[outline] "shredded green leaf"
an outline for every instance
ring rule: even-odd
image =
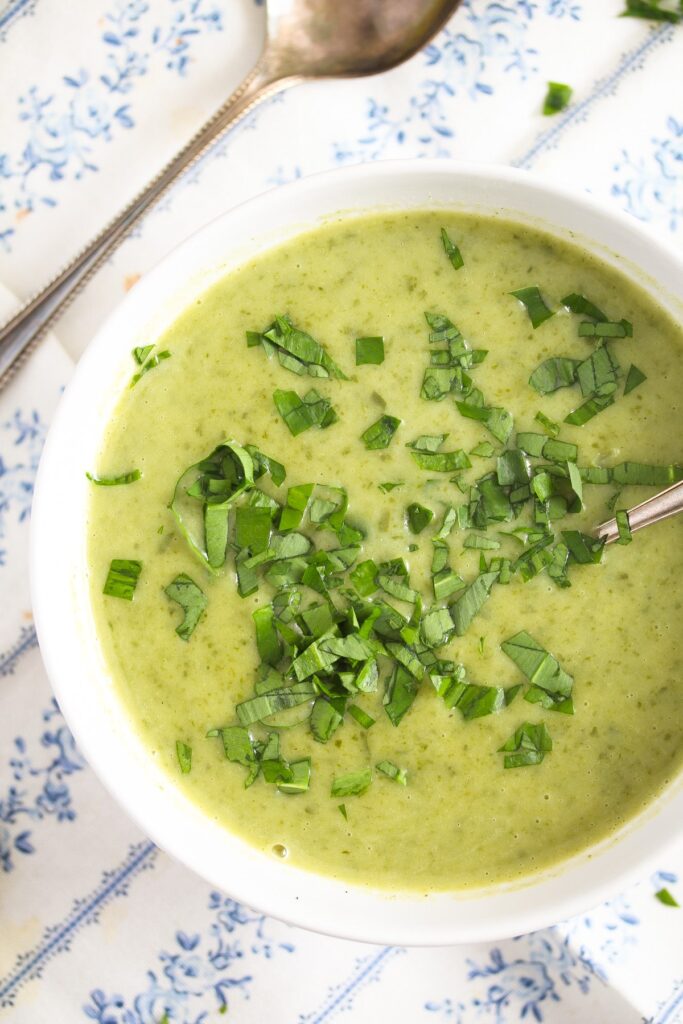
[[[112,559],[103,590],[103,594],[127,600],[132,601],[139,577],[142,570],[142,563],[136,560],[124,559]]]
[[[187,574],[181,573],[163,590],[169,598],[179,604],[183,610],[184,616],[182,623],[176,627],[177,634],[183,641],[188,641],[205,611],[208,602],[203,592]]]

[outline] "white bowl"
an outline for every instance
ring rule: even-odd
[[[147,752],[118,699],[95,635],[89,601],[86,532],[88,488],[84,470],[96,464],[103,431],[130,373],[130,349],[155,339],[199,293],[247,258],[343,210],[348,216],[377,209],[446,208],[472,210],[517,220],[577,242],[637,282],[680,319],[683,314],[683,265],[678,257],[637,222],[592,200],[511,169],[466,166],[446,161],[419,161],[358,166],[308,178],[269,192],[221,216],[185,242],[135,286],[93,339],[64,395],[51,428],[40,465],[33,508],[31,575],[34,613],[42,654],[60,706],[82,752],[115,799],[158,845],[219,888],[248,905],[298,925],[334,935],[373,942],[426,945],[490,940],[530,931],[586,910],[665,860],[667,847],[683,835],[683,782],[681,778],[613,838],[519,885],[467,893],[393,894],[344,883],[275,861],[214,823],[180,793]]]

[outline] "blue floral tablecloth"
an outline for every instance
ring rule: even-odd
[[[27,584],[27,534],[34,475],[49,420],[76,360],[95,329],[129,287],[177,241],[226,208],[264,189],[324,168],[376,158],[448,156],[512,164],[585,188],[683,242],[683,27],[619,18],[623,0],[469,0],[435,41],[405,66],[378,78],[297,88],[263,105],[215,147],[149,216],[72,305],[50,337],[0,398],[0,1016],[19,1024],[171,1024],[211,1024],[224,1018],[252,1024],[318,1024],[332,1020],[405,1024],[513,1024],[538,1020],[555,1024],[672,1024],[683,1021],[683,911],[662,906],[653,896],[664,885],[683,901],[683,855],[612,902],[554,928],[492,945],[424,950],[372,947],[315,936],[254,913],[203,883],[154,847],[112,802],[83,761],[52,697],[36,645]],[[55,272],[206,118],[254,63],[263,33],[264,7],[253,0],[0,0],[0,282],[0,316]],[[550,120],[539,113],[549,79],[568,82],[575,88],[570,108]]]

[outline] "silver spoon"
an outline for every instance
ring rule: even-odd
[[[0,387],[6,383],[48,327],[104,261],[132,229],[137,221],[230,125],[242,117],[263,98],[305,81],[339,77],[360,77],[388,70],[410,58],[434,36],[457,8],[461,0],[272,0],[268,0],[266,42],[255,68],[217,112],[130,204],[68,265],[47,286],[22,307],[0,331]]]
[[[679,481],[670,487],[628,510],[629,525],[632,532],[667,518],[683,511],[683,481]],[[613,518],[597,527],[595,533],[598,538],[604,538],[607,544],[618,540],[619,534],[616,519]]]

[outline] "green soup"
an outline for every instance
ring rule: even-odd
[[[653,493],[653,484],[678,479],[683,442],[683,333],[667,316],[627,280],[578,249],[510,222],[445,213],[417,212],[339,220],[291,241],[225,277],[186,310],[153,350],[171,353],[123,395],[105,436],[97,472],[114,477],[138,469],[142,477],[124,486],[93,486],[88,525],[93,611],[103,649],[123,702],[151,754],[204,813],[266,852],[313,871],[391,889],[458,889],[518,879],[563,860],[614,832],[655,797],[680,769],[683,731],[682,637],[683,519],[672,519],[603,550],[588,536],[595,525]],[[226,439],[249,445],[285,466],[287,480],[277,485],[267,471],[237,494],[244,466],[230,448],[186,475]],[[112,559],[138,560],[142,566],[131,601],[102,592]],[[382,337],[384,361],[356,364],[356,339]],[[544,311],[528,294],[529,309],[510,293],[533,285],[554,315],[534,328],[530,316]],[[214,572],[194,550],[168,506],[180,477],[177,499],[183,524],[200,549],[209,541]],[[290,425],[314,424],[294,437],[274,401],[275,392],[294,392]],[[377,341],[358,344],[361,359],[382,357]],[[442,226],[461,251],[464,265],[442,245]],[[299,400],[313,388],[324,401],[302,407]],[[184,639],[177,632],[185,612],[174,596],[189,605]],[[261,611],[260,655],[252,615]],[[541,391],[528,378],[542,364]],[[164,592],[183,573],[188,582]]]

